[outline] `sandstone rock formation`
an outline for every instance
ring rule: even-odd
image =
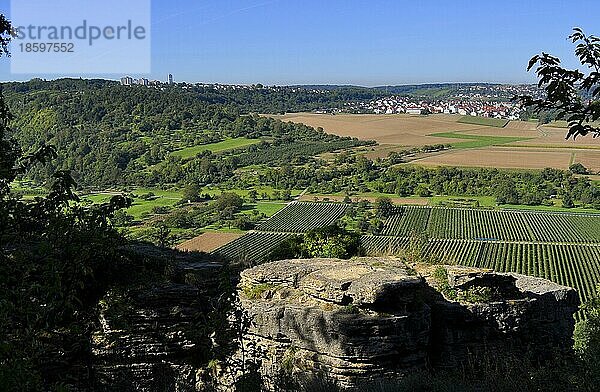
[[[570,346],[574,323],[573,315],[579,303],[575,290],[544,280],[515,274],[500,274],[474,268],[429,266],[418,265],[409,267],[394,259],[363,258],[351,260],[315,259],[307,260],[285,260],[262,265],[242,272],[239,293],[242,305],[252,322],[244,338],[244,356],[255,356],[267,387],[273,388],[281,374],[307,375],[320,373],[344,386],[351,386],[370,379],[401,376],[415,369],[456,366],[471,356],[528,349],[541,356]]]
[[[222,265],[182,254],[162,252],[155,256],[160,260],[168,258],[175,261],[167,279],[136,288],[125,288],[111,292],[99,304],[100,327],[93,334],[92,362],[94,390],[103,391],[196,391],[200,377],[199,367],[204,349],[200,343],[209,337],[198,335],[198,321],[211,310],[209,306],[210,299],[220,293],[212,293]],[[144,256],[148,257],[149,252],[144,249]]]

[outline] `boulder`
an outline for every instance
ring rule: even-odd
[[[575,290],[544,280],[516,274],[502,274],[487,270],[459,267],[418,265],[408,266],[392,258],[358,258],[350,260],[324,259],[286,260],[265,264],[242,272],[238,290],[241,305],[251,322],[243,338],[243,356],[253,358],[267,387],[273,390],[283,375],[302,376],[323,375],[343,387],[352,387],[362,382],[388,377],[400,377],[414,370],[457,366],[473,356],[512,351],[519,352],[527,349],[539,355],[546,355],[571,346],[574,318],[579,302]]]

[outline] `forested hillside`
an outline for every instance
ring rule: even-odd
[[[253,164],[304,161],[317,154],[364,144],[358,140],[325,134],[322,130],[242,113],[245,107],[252,106],[251,102],[260,102],[254,97],[241,97],[248,105],[234,103],[237,95],[212,93],[200,89],[125,87],[111,81],[62,79],[54,81],[33,80],[29,82],[4,84],[3,89],[8,103],[15,115],[12,135],[24,149],[33,149],[45,142],[56,146],[60,153],[56,163],[35,170],[30,176],[41,181],[57,169],[73,171],[80,185],[97,186],[136,184],[151,185],[192,181],[203,183],[219,182],[229,177],[236,168]],[[253,139],[256,143],[231,143],[231,148],[226,150],[227,158],[221,159],[211,144],[240,138]],[[301,99],[302,94],[295,94],[296,99]],[[208,146],[194,150],[194,146]]]

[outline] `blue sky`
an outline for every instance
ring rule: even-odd
[[[533,82],[534,76],[525,72],[527,61],[533,55],[543,50],[561,57],[566,65],[574,66],[571,43],[566,40],[573,26],[580,26],[590,33],[600,34],[600,1],[514,0],[495,1],[455,0],[404,1],[312,0],[218,0],[211,1],[189,0],[152,0],[152,73],[144,75],[133,75],[165,80],[168,73],[173,73],[177,81],[233,83],[294,84],[350,84],[370,86],[374,85],[443,82]],[[81,75],[12,75],[6,59],[0,63],[0,80],[25,80],[35,76],[50,78]],[[10,0],[0,0],[0,11],[9,14]],[[83,75],[116,78],[121,75]]]

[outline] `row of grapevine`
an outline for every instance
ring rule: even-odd
[[[409,236],[416,233],[418,234],[424,232],[427,227],[431,211],[431,209],[427,207],[413,206],[408,206],[403,209],[402,213],[390,216],[387,220],[382,233],[384,235],[399,236]]]
[[[366,254],[373,256],[388,256],[397,254],[408,246],[409,242],[408,238],[365,235],[361,237],[361,245]]]
[[[212,252],[213,255],[219,256],[227,260],[237,262],[247,262],[256,263],[263,262],[275,248],[285,240],[294,235],[285,233],[271,233],[251,232],[223,246]]]
[[[492,211],[476,209],[444,209],[436,208],[431,211],[431,216],[428,227],[428,232],[431,237],[436,238],[467,239],[492,240],[525,240],[531,238],[530,232],[528,231],[523,214],[500,211]]]
[[[503,272],[515,272],[545,278],[563,285],[575,288],[578,292],[581,301],[585,302],[594,296],[596,287],[600,282],[600,246],[584,244],[515,244],[488,243],[483,254],[474,266],[488,268]],[[585,315],[579,312],[576,318],[581,319]]]
[[[529,213],[527,216],[527,223],[531,228],[535,240],[546,242],[600,242],[600,216],[548,213]]]
[[[428,255],[435,255],[441,263],[450,264],[459,263],[466,266],[473,266],[477,261],[486,243],[481,241],[470,241],[448,240],[430,240],[427,245],[424,253]]]
[[[576,243],[600,243],[600,215],[590,215],[563,213],[556,213],[525,211],[502,211],[492,210],[425,207],[406,207],[401,214],[393,215],[386,220],[382,234],[402,237],[411,235],[416,232],[426,232],[431,238],[450,239],[468,239],[492,241],[522,241]]]
[[[303,233],[313,229],[325,227],[333,224],[345,214],[347,208],[347,204],[337,203],[318,203],[304,202],[302,203],[292,203],[265,222],[258,227],[256,231],[291,233]]]

